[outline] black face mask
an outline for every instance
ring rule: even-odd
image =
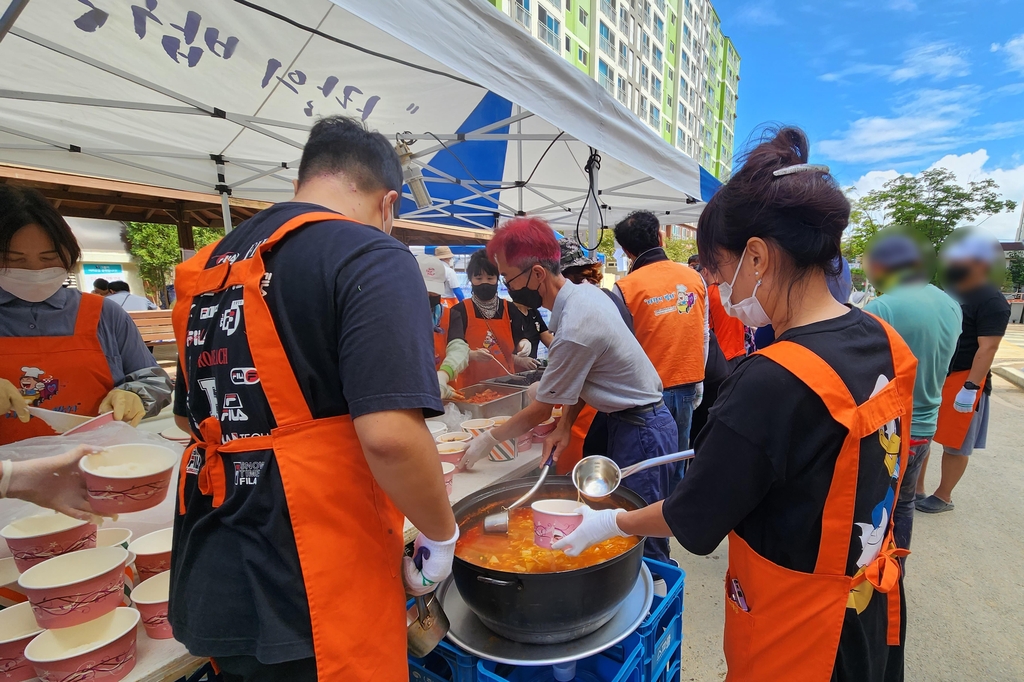
[[[952,284],[959,284],[966,280],[970,275],[970,268],[963,265],[952,265],[946,269],[946,279]]]
[[[491,301],[497,294],[497,284],[492,284],[483,283],[472,285],[472,294],[478,299],[482,301]]]
[[[526,283],[522,288],[514,290],[508,289],[509,296],[513,302],[531,309],[536,309],[542,307],[543,300],[539,290],[531,289],[529,287],[530,280],[532,279],[533,271],[531,270]]]

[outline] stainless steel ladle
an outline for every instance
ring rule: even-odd
[[[508,507],[499,512],[487,515],[484,519],[484,533],[507,533],[510,519],[509,512],[529,500],[543,484],[546,478],[553,467],[553,457],[554,449],[552,449],[536,482],[528,491]]]
[[[572,481],[579,492],[586,498],[596,500],[607,498],[619,487],[621,480],[631,475],[647,469],[662,465],[694,458],[694,449],[684,451],[652,458],[622,469],[610,458],[598,455],[589,456],[580,460],[572,470]]]

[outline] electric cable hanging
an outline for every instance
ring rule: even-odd
[[[584,169],[588,179],[588,191],[583,205],[580,210],[577,222],[575,235],[577,243],[579,244],[589,252],[597,250],[603,240],[605,229],[605,225],[602,208],[594,185],[593,174],[594,169],[600,170],[601,164],[601,157],[597,151],[591,147],[590,154]],[[592,197],[597,207],[599,219],[601,225],[601,229],[598,240],[596,245],[591,246],[588,240],[585,244],[580,235],[580,228],[582,219],[583,211]]]

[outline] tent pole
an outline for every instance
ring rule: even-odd
[[[588,216],[588,242],[586,245],[589,250],[598,249],[600,237],[601,219],[598,191],[599,185],[599,165],[595,163],[591,166],[590,173],[590,182],[592,194],[588,195],[590,198]]]
[[[0,17],[0,43],[11,29],[21,13],[28,4],[28,0],[12,0],[7,8]]]
[[[222,156],[218,155],[211,155],[211,159],[216,165],[218,183],[215,188],[220,195],[223,221],[226,236],[233,229],[230,208],[230,201],[231,187],[226,183],[225,166],[225,162]]]

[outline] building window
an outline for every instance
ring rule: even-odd
[[[659,18],[655,15],[653,25],[653,29],[655,40],[661,43],[664,43],[664,22]]]
[[[599,59],[598,70],[598,78],[599,82],[608,92],[614,96],[614,75],[607,63],[603,59]]]
[[[571,37],[567,34],[565,37],[565,49],[566,51],[571,53],[572,49],[572,44]]]
[[[578,50],[578,58],[579,62],[585,66],[588,66],[588,52],[581,47]]]
[[[664,67],[663,58],[663,54],[660,48],[657,47],[653,47],[652,52],[652,63],[654,70],[658,72],[662,72]]]
[[[618,61],[620,68],[627,69],[629,68],[629,56],[626,42],[620,42],[618,50],[619,52],[618,57]]]
[[[579,22],[581,26],[586,27],[588,26],[589,16],[587,11],[583,7],[579,7]]]
[[[516,0],[515,9],[515,17],[516,21],[528,30],[532,30],[531,24],[532,22],[532,18],[530,10],[530,0]]]
[[[567,11],[571,11],[571,0],[566,0],[565,5],[565,7]]]
[[[669,46],[668,50],[670,54],[674,54],[676,50],[676,45],[674,40],[670,40],[669,42]]]
[[[658,108],[651,103],[650,110],[650,116],[649,120],[651,125],[656,128],[660,128],[660,112]]]
[[[647,90],[649,89],[649,69],[645,64],[641,63],[640,68],[640,84],[642,89]]]
[[[662,84],[661,79],[656,76],[652,75],[651,80],[651,92],[652,96],[655,100],[660,102],[662,99]]]
[[[610,56],[615,56],[615,41],[611,34],[611,30],[603,21],[599,23],[599,42],[601,50]]]
[[[560,37],[560,23],[557,18],[550,15],[543,6],[538,6],[538,28],[541,39],[553,50],[557,52],[561,44]]]

